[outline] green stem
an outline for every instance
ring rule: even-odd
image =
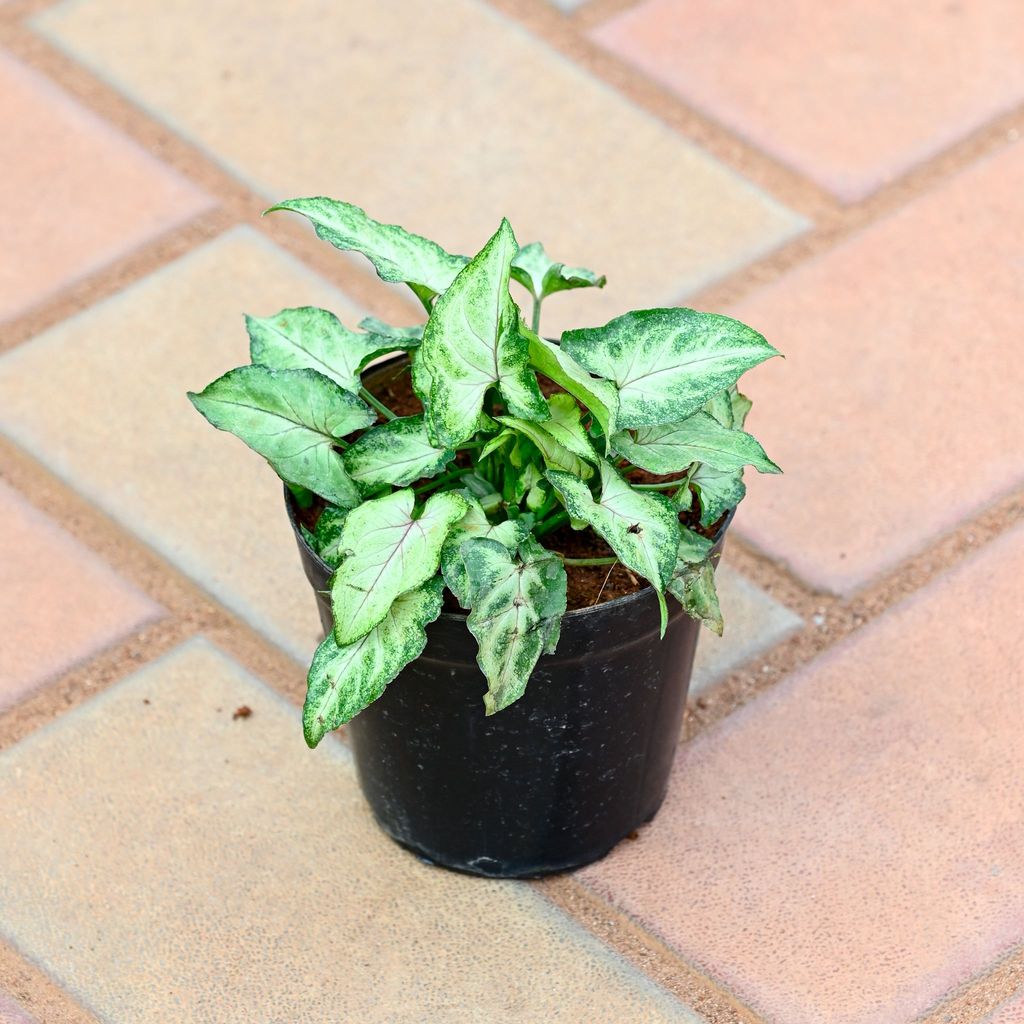
[[[535,526],[533,530],[534,536],[538,538],[542,537],[556,529],[562,525],[569,522],[570,518],[567,512],[560,511],[555,513]]]
[[[631,484],[633,488],[639,490],[671,490],[687,483],[685,478],[681,480],[678,479],[649,484]]]
[[[383,404],[364,387],[360,387],[359,393],[361,398],[389,421],[397,418],[396,414]]]
[[[541,300],[539,297],[533,296],[533,305],[531,321],[531,328],[534,334],[539,334],[540,325],[541,305]]]
[[[617,563],[619,559],[613,556],[589,558],[570,558],[562,556],[564,565],[581,567],[586,566],[600,566],[611,565]]]
[[[429,491],[441,486],[447,482],[468,474],[474,472],[474,467],[461,468],[445,474],[417,488],[413,488],[414,494],[421,494]]]

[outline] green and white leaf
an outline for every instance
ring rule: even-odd
[[[401,342],[401,348],[410,349],[417,347],[422,338],[424,325],[420,324],[406,327],[398,327],[388,324],[374,316],[367,316],[360,321],[359,326],[362,330],[370,334],[374,334]]]
[[[609,381],[595,378],[562,348],[541,338],[520,323],[520,333],[528,340],[530,363],[535,369],[560,386],[588,409],[601,426],[607,438],[616,432],[618,400],[617,388]]]
[[[461,606],[465,608],[469,607],[469,583],[461,548],[466,541],[472,538],[489,539],[501,544],[511,552],[515,552],[520,543],[529,535],[531,523],[530,519],[508,520],[494,525],[489,521],[480,503],[467,490],[459,490],[469,506],[465,516],[453,529],[444,543],[441,555],[441,570],[446,584]]]
[[[696,490],[701,509],[700,523],[707,527],[718,521],[724,513],[733,508],[742,500],[746,492],[742,468],[731,470],[719,470],[707,465],[699,465],[690,478],[691,486]]]
[[[330,378],[350,393],[357,394],[361,385],[360,370],[373,359],[381,355],[406,348],[407,342],[377,334],[366,334],[346,329],[332,312],[314,307],[286,309],[268,318],[245,317],[250,341],[250,355],[253,363],[277,369],[312,368]]]
[[[340,543],[344,522],[348,514],[347,510],[328,505],[321,513],[311,536],[311,545],[324,562],[336,569],[342,558]]]
[[[305,487],[334,504],[346,509],[357,505],[362,497],[348,474],[336,446],[347,434],[372,424],[377,415],[361,401],[322,374],[310,368],[277,370],[261,366],[246,366],[232,370],[209,385],[200,393],[187,393],[196,409],[218,428],[231,432],[264,457],[285,481]]]
[[[712,417],[722,426],[728,429],[734,429],[734,420],[732,394],[732,389],[727,389],[717,393],[708,400],[703,407],[703,411]]]
[[[566,574],[561,558],[545,549],[532,537],[526,537],[514,556],[503,544],[488,538],[473,538],[463,543],[462,552],[468,571],[471,610],[467,625],[478,641],[478,663],[487,680],[488,687],[484,700],[486,714],[490,715],[507,707],[523,695],[530,676],[542,652],[553,653],[559,637],[561,618],[566,609]]]
[[[741,393],[734,387],[731,391],[731,400],[733,416],[733,428],[742,430],[748,414],[752,406],[752,401],[746,396]]]
[[[717,593],[714,571],[710,561],[706,560],[695,564],[689,564],[681,559],[669,586],[669,591],[680,603],[688,615],[704,624],[720,637],[724,633],[724,624]]]
[[[364,494],[371,494],[385,486],[403,487],[423,477],[432,477],[455,457],[455,450],[438,448],[431,443],[427,434],[423,414],[411,416],[398,418],[368,430],[343,453],[343,459],[349,474]]]
[[[528,438],[537,448],[548,467],[564,471],[584,479],[590,479],[594,473],[594,466],[566,447],[545,429],[547,422],[539,424],[513,417],[497,416],[497,421]],[[596,462],[596,458],[591,451],[591,459]]]
[[[602,327],[569,331],[562,335],[561,348],[591,372],[614,382],[618,392],[618,428],[629,428],[678,421],[699,410],[713,395],[733,385],[742,373],[778,353],[759,333],[731,318],[684,308],[668,308],[629,312]]]
[[[425,304],[435,294],[444,292],[467,261],[465,257],[449,254],[436,243],[395,225],[387,224],[371,219],[360,207],[325,197],[292,199],[272,206],[266,212],[285,210],[300,214],[310,221],[318,236],[341,250],[357,251],[367,256],[383,281],[408,284]]]
[[[364,503],[350,513],[344,524],[340,545],[345,557],[332,579],[332,607],[335,624],[335,638],[340,646],[352,643],[379,623],[398,596],[420,586],[438,571],[442,545],[451,529],[466,513],[468,505],[464,498],[453,492],[436,493],[429,499],[418,517],[414,516],[415,495],[407,489]]]
[[[305,739],[310,748],[315,747],[326,733],[344,724],[378,698],[404,667],[421,655],[426,643],[425,626],[437,618],[441,611],[443,583],[439,577],[434,577],[421,587],[401,595],[393,603],[382,620],[366,634],[349,644],[339,645],[334,635],[330,633],[317,649],[308,673],[307,692],[303,710],[303,727]]]
[[[523,419],[538,420],[548,417],[548,410],[529,364],[528,344],[518,333],[518,310],[508,291],[510,265],[517,248],[512,228],[505,219],[498,230],[435,303],[426,326],[420,355],[430,380],[428,411],[430,433],[440,445],[456,447],[474,434],[488,388],[497,384],[511,414]],[[423,380],[414,378],[418,389]]]
[[[599,500],[595,501],[588,486],[574,476],[551,469],[546,474],[559,494],[571,519],[588,524],[605,539],[623,564],[649,581],[657,592],[662,614],[662,634],[667,626],[667,610],[663,596],[674,571],[679,543],[680,530],[677,511],[670,500],[657,493],[635,491],[607,462],[600,463],[601,493]]]
[[[558,291],[588,287],[604,288],[606,277],[580,267],[568,267],[549,258],[540,242],[534,242],[521,247],[513,260],[511,272],[513,278],[530,292],[535,299],[540,300]]]
[[[750,435],[740,430],[727,429],[708,413],[702,411],[674,423],[637,428],[634,436],[623,430],[612,439],[613,448],[635,465],[656,474],[669,474],[681,472],[694,462],[699,462],[720,470],[734,470],[750,464],[762,473],[780,473],[779,467],[767,457],[760,443]]]

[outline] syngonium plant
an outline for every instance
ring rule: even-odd
[[[289,200],[270,209],[300,213],[335,248],[363,253],[384,281],[408,284],[429,314],[423,327],[394,328],[371,317],[349,330],[327,309],[289,308],[267,318],[247,317],[251,364],[230,371],[189,399],[215,427],[232,432],[269,462],[303,508],[320,498],[324,508],[305,538],[334,572],[330,582],[334,627],[313,656],[303,717],[305,739],[311,747],[370,704],[426,644],[425,627],[440,615],[445,586],[467,613],[485,683],[485,713],[497,713],[521,697],[541,653],[555,651],[567,602],[566,566],[619,563],[652,586],[660,607],[662,636],[667,624],[666,594],[720,634],[722,625],[710,559],[714,526],[744,497],[743,466],[770,473],[780,471],[743,425],[751,403],[735,387],[741,374],[778,353],[761,335],[734,319],[682,307],[631,311],[598,328],[566,331],[557,343],[539,336],[541,304],[556,291],[605,285],[605,277],[549,260],[541,243],[519,246],[507,219],[473,258],[451,254],[430,240],[369,218],[359,207],[326,198]],[[423,413],[398,417],[363,385],[361,373],[377,356],[408,352],[413,387]],[[596,531],[614,555],[574,560],[544,546],[544,538],[563,525]],[[510,293],[510,280],[522,285],[533,301],[529,326]],[[636,483],[637,468],[659,478]]]

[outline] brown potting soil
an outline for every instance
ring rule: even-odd
[[[645,589],[650,585],[621,564],[593,566],[567,566],[567,608],[572,610],[610,601]],[[375,378],[372,382],[374,395],[399,416],[415,415],[423,411],[421,403],[413,391],[408,363],[370,373]],[[568,525],[563,525],[543,538],[544,547],[570,558],[602,558],[615,556],[610,547],[592,529],[574,530]],[[324,507],[322,500],[316,497],[310,508],[297,510],[297,518],[308,530],[313,530]],[[716,535],[720,522],[708,528],[700,526],[696,508],[680,514],[681,522],[709,538]],[[625,475],[633,483],[654,483],[666,479],[639,469],[631,469]],[[562,389],[541,376],[541,390],[548,396]],[[445,591],[445,610],[454,611],[460,610],[452,595]],[[459,453],[468,458],[472,453]]]

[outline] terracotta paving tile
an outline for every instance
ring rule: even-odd
[[[440,19],[428,5],[392,0],[343,5],[301,0],[253,18],[248,1],[80,0],[45,11],[34,23],[50,38],[204,148],[269,198],[326,194],[357,203],[379,218],[404,224],[456,251],[475,252],[507,213],[523,244],[540,236],[557,259],[594,268],[610,277],[604,293],[560,293],[545,306],[545,326],[550,332],[575,322],[600,323],[629,308],[667,303],[775,247],[804,227],[802,220],[499,13],[474,0],[449,0]],[[329,40],[330,59],[313,59]]]
[[[1024,15],[1017,0],[892,0],[886,3],[822,3],[817,0],[792,0],[783,14],[773,4],[752,5],[742,0],[649,0],[630,8],[594,30],[594,38],[726,126],[848,201],[859,199],[1024,100]]]
[[[5,639],[0,644],[0,710],[57,676],[160,616],[160,609],[145,596],[116,575],[106,564],[0,482],[0,621]]]
[[[0,321],[21,313],[55,292],[202,211],[212,203],[209,198],[74,101],[47,80],[0,53],[0,114],[4,127],[0,137],[0,189],[17,208],[0,220]]]
[[[30,1015],[14,1000],[0,992],[0,1024],[37,1024],[36,1019]],[[4,0],[0,0],[1,5]]]
[[[202,640],[192,642],[0,755],[0,802],[12,827],[0,830],[0,930],[100,1018],[146,1024],[201,1020],[210,1024],[319,1024],[327,1020],[375,1022],[474,1021],[697,1022],[688,1011],[523,884],[477,880],[426,866],[390,842],[376,829],[358,791],[346,748],[331,740],[313,754],[302,743],[299,713]],[[245,703],[252,716],[233,721],[232,710]]]
[[[905,1024],[1024,938],[1024,797],[1019,770],[1024,758],[1024,624],[1019,611],[1024,568],[1024,528],[1019,528],[683,749],[664,809],[639,842],[622,845],[604,862],[582,873],[583,879],[729,987],[769,1020],[800,1024]]]
[[[285,306],[326,305],[351,324],[359,317],[341,294],[253,231],[236,229],[0,358],[0,431],[6,432],[102,508],[293,654],[305,659],[319,638],[319,621],[283,509],[280,482],[261,459],[230,435],[214,431],[191,407],[184,393],[249,360],[242,312],[267,315]],[[64,410],[69,395],[75,395],[75,430],[68,430]]]
[[[739,532],[816,586],[846,594],[896,564],[1024,480],[1024,405],[1024,364],[1019,357],[1024,301],[1020,269],[1024,248],[1024,145],[1014,146],[968,169],[940,188],[755,294],[729,312],[759,328],[788,357],[760,367],[744,389],[756,399],[750,426],[786,475],[763,480],[752,474]]]
[[[725,562],[716,571],[718,592],[725,623],[725,633],[721,639],[706,629],[701,630],[690,689],[691,697],[707,688],[750,659],[780,642],[801,626],[802,619],[735,571]]]
[[[985,1024],[1024,1024],[1024,992],[997,1010],[990,1018],[986,1018]]]

